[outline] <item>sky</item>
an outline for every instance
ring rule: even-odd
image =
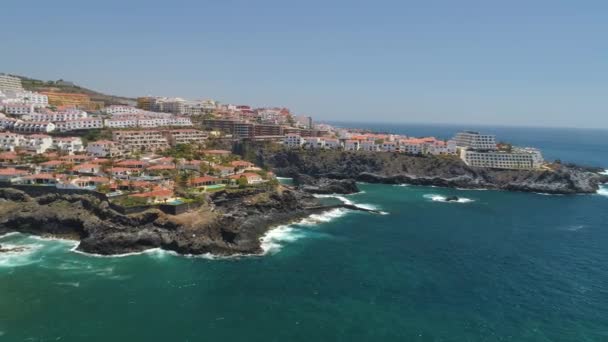
[[[215,99],[223,103],[289,107],[294,113],[310,115],[319,120],[436,123],[469,123],[495,125],[552,126],[608,128],[608,1],[524,0],[499,1],[445,0],[357,1],[195,0],[151,1],[99,1],[5,1],[1,6],[0,35],[0,71],[48,80],[65,79],[102,92],[133,97],[146,95],[177,96],[192,99]]]

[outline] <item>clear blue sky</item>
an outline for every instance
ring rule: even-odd
[[[223,0],[191,1],[46,1],[7,1],[2,4],[0,26],[0,71],[45,79],[66,79],[105,92],[130,96],[147,95],[181,96],[188,98],[213,98],[225,103],[287,106],[297,113],[336,120],[419,122],[455,122],[493,124],[598,127],[608,128],[608,1],[517,0],[509,1],[430,0],[408,1],[267,1]]]

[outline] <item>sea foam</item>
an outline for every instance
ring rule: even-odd
[[[315,194],[314,196],[318,198],[334,198],[339,200],[343,203],[347,205],[351,205],[358,208],[368,210],[377,210],[381,213],[379,214],[385,215],[389,213],[381,211],[376,206],[372,204],[360,203],[356,203],[344,196],[336,194]]]
[[[604,196],[607,196],[608,198],[608,186],[600,186],[600,187],[597,192],[597,194]]]
[[[441,195],[435,194],[425,194],[423,197],[431,200],[436,202],[453,203],[470,203],[475,201],[472,199],[459,197],[459,199],[455,201],[449,201],[448,202],[447,197]]]

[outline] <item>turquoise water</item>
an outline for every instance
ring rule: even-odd
[[[181,257],[157,250],[138,255],[115,257],[96,257],[73,252],[74,242],[41,239],[15,234],[0,238],[1,246],[28,246],[27,252],[0,254],[0,341],[425,341],[608,341],[608,189],[593,195],[564,196],[406,186],[360,184],[363,193],[339,197],[325,197],[323,201],[343,201],[383,211],[384,215],[338,210],[314,216],[296,224],[276,228],[264,240],[265,256],[224,259]],[[581,151],[591,148],[608,156],[608,135],[603,135],[598,141],[578,145]],[[602,159],[594,154],[576,154],[576,144],[561,158]],[[462,200],[446,203],[442,199],[455,194]]]

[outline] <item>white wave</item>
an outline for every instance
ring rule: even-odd
[[[600,187],[597,192],[597,194],[604,196],[607,196],[608,198],[608,186],[600,186]]]
[[[2,239],[17,235],[21,234],[17,232],[10,232],[3,235],[0,235],[0,239]]]
[[[486,191],[489,189],[479,188],[456,188],[457,190],[466,191]]]
[[[261,239],[261,246],[263,250],[263,254],[273,254],[279,252],[282,248],[284,242],[292,242],[296,240],[302,236],[296,232],[296,229],[288,225],[282,225],[284,226],[279,226],[267,232]]]
[[[45,246],[42,244],[21,244],[17,245],[11,244],[7,244],[3,243],[1,248],[10,250],[15,249],[14,251],[11,251],[0,253],[0,268],[11,268],[29,265],[35,263],[39,262],[41,259],[38,253]]]
[[[64,286],[76,287],[80,287],[80,282],[58,282],[54,284]]]
[[[300,225],[304,225],[308,226],[315,225],[321,223],[326,223],[331,221],[344,215],[346,211],[342,209],[334,209],[318,214],[313,214],[294,224]]]
[[[375,206],[376,205],[361,203],[356,203],[344,196],[336,194],[316,194],[312,196],[314,196],[318,198],[335,198],[339,200],[343,203],[347,205],[351,205],[358,208],[368,210],[377,210],[381,213],[379,214],[385,215],[389,213],[381,211]]]
[[[399,187],[408,187],[411,185],[407,184],[403,183],[404,184],[395,184],[392,186]]]
[[[454,201],[449,201],[448,202],[447,197],[441,195],[435,194],[426,194],[422,197],[438,202],[451,203],[467,203],[474,202],[474,200],[472,199],[459,197],[458,200]]]
[[[133,252],[118,254],[111,254],[107,255],[94,253],[85,252],[83,251],[77,250],[78,246],[78,244],[71,249],[72,252],[84,255],[91,257],[100,258],[121,258],[139,255],[150,254],[158,253],[161,249],[159,248],[152,248],[137,252]]]
[[[602,172],[599,173],[603,175],[608,175],[608,169],[607,169]]]

